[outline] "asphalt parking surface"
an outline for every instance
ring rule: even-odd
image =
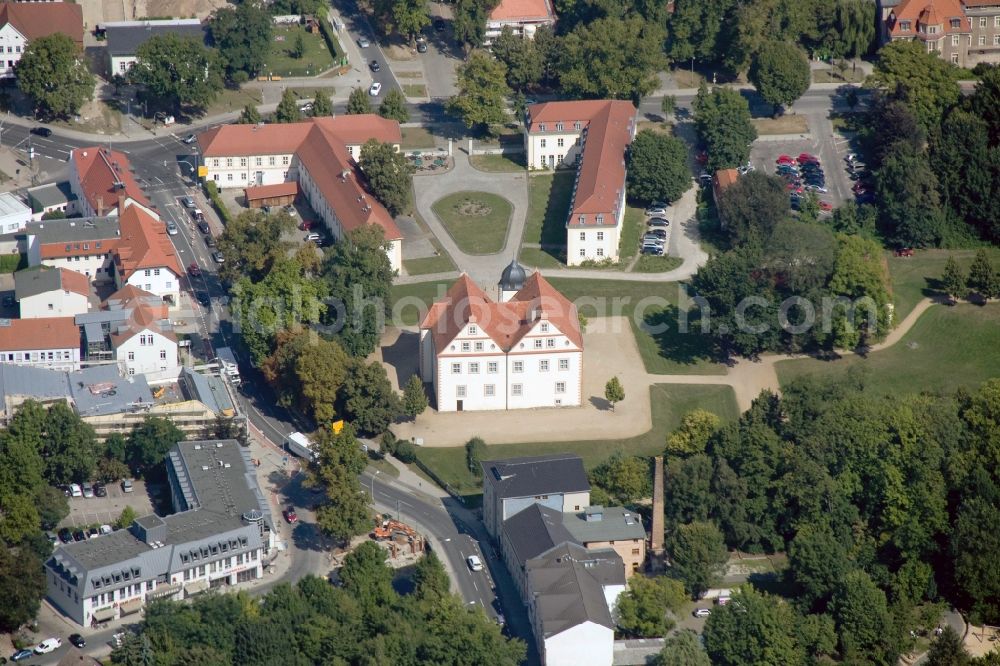
[[[107,497],[82,498],[68,498],[70,509],[69,515],[59,523],[58,528],[84,526],[96,523],[101,524],[111,524],[116,521],[126,506],[131,506],[139,517],[153,513],[152,503],[144,480],[133,480],[134,492],[126,493],[122,490],[121,483],[107,484]]]

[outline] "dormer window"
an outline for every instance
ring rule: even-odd
[[[905,20],[900,22],[900,30],[904,32],[909,32],[911,29],[911,21],[907,20]]]
[[[546,125],[544,124],[540,124],[539,127],[539,131],[546,131]]]
[[[950,23],[952,29],[960,29],[961,25],[961,23],[960,19],[952,19]]]
[[[557,131],[563,131],[564,127],[563,123],[559,122],[561,123],[557,123],[556,127]]]
[[[478,329],[476,325],[469,325],[468,330],[469,335],[477,335],[478,333]]]
[[[582,129],[582,125],[580,121],[576,121],[574,124],[574,129],[578,131]]]

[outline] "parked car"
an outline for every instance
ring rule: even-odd
[[[711,615],[711,609],[705,608],[698,608],[693,613],[694,617],[702,618],[707,617]]]
[[[485,568],[480,558],[476,555],[470,555],[467,559],[467,563],[470,569],[475,572],[481,571]]]
[[[11,662],[17,662],[28,659],[35,653],[30,649],[21,649],[14,653],[11,658]]]
[[[817,202],[820,210],[825,212],[829,212],[833,210],[832,204],[826,201],[821,201]]]
[[[90,482],[85,482],[82,486],[82,493],[85,498],[94,498],[94,493],[93,487]]]
[[[212,254],[213,261],[219,264],[222,264],[226,261],[221,251],[217,251]]]
[[[200,268],[197,263],[191,263],[188,267],[188,272],[190,276],[194,277],[198,277],[202,275],[202,272]]]
[[[800,164],[808,162],[812,162],[819,163],[819,158],[810,154],[806,153],[801,153],[797,159]]]
[[[195,295],[198,302],[202,305],[206,307],[211,306],[211,299],[209,294],[205,291],[198,291]]]
[[[91,527],[87,533],[88,539],[92,539],[100,536],[101,533],[98,527]]]
[[[176,235],[180,232],[177,226],[173,221],[168,221],[166,225],[166,230],[169,235]]]
[[[52,652],[62,646],[62,642],[61,639],[54,637],[45,640],[37,646],[36,646],[34,650],[36,654],[46,654]]]
[[[48,128],[43,126],[38,126],[40,127],[35,127],[30,130],[31,133],[42,137],[48,137],[52,135],[52,131]]]
[[[75,498],[83,497],[83,494],[81,486],[75,483],[71,483],[69,487],[71,496]]]
[[[647,217],[661,217],[666,215],[666,211],[668,204],[664,202],[655,201],[650,204],[644,212]]]
[[[114,530],[111,525],[107,524],[100,525],[100,531],[102,535],[111,534]]]
[[[661,239],[666,240],[668,236],[668,233],[665,229],[659,228],[655,229],[651,229],[645,233],[644,238],[653,237]]]
[[[377,96],[381,93],[382,86],[381,82],[375,82],[372,83],[369,89],[369,96]]]
[[[417,40],[416,47],[418,53],[426,53],[428,49],[427,41],[422,38]]]
[[[313,242],[317,241],[321,238],[320,234],[313,232],[307,234],[304,238],[305,242]]]
[[[380,64],[377,60],[374,60],[370,61],[369,66],[372,72],[377,72],[381,70]]]
[[[210,234],[211,230],[207,222],[203,220],[203,221],[198,222],[197,226],[199,230],[202,234]]]
[[[655,256],[662,256],[666,253],[662,246],[648,245],[644,245],[641,249],[641,254]]]
[[[134,485],[132,479],[124,479],[121,484],[124,493],[130,493],[134,491]]]
[[[195,203],[194,199],[190,196],[185,196],[181,198],[182,205],[186,208],[195,208]]]
[[[106,486],[102,483],[98,482],[93,484],[93,490],[95,497],[107,497],[107,491]]]
[[[60,539],[63,543],[69,543],[73,541],[72,533],[70,529],[66,527],[59,529],[58,535]]]
[[[433,27],[435,31],[439,32],[443,32],[446,28],[446,22],[441,17],[436,17],[433,21]]]
[[[665,218],[659,217],[655,217],[647,220],[647,226],[651,228],[664,228],[669,227],[669,221]]]
[[[357,43],[360,48],[367,48],[371,46],[370,41],[364,37],[360,37],[357,39]]]
[[[206,220],[203,213],[200,209],[196,208],[192,211],[192,215],[195,220],[199,222]]]
[[[856,202],[860,204],[870,204],[875,202],[875,196],[873,192],[866,192],[856,195]]]
[[[308,231],[314,228],[315,222],[311,220],[303,220],[299,225],[299,229],[303,231]]]
[[[216,247],[217,245],[215,238],[210,234],[203,236],[206,247],[212,248]]]
[[[290,524],[294,524],[298,521],[297,515],[293,506],[289,506],[283,511],[283,515],[286,521]]]
[[[821,193],[828,193],[828,189],[822,184],[810,183],[805,186],[805,189],[811,191]]]
[[[68,639],[71,644],[78,648],[82,648],[86,646],[86,642],[84,638],[79,633],[75,633],[70,635]]]
[[[76,530],[73,534],[73,539],[77,542],[81,542],[87,540],[86,533],[82,530]]]
[[[781,154],[776,160],[776,164],[783,165],[795,165],[795,159],[789,155]]]

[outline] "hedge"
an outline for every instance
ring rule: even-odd
[[[217,187],[213,181],[204,180],[204,189],[207,197],[208,197],[224,225],[228,225],[231,221],[231,217],[227,207],[219,195]]]

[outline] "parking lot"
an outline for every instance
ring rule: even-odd
[[[817,193],[820,200],[829,202],[834,208],[854,199],[851,189],[852,183],[845,168],[844,158],[851,150],[848,141],[835,133],[834,137],[821,141],[814,138],[779,140],[759,140],[752,146],[751,159],[756,169],[770,175],[776,175],[776,160],[781,154],[796,157],[802,153],[808,153],[819,158],[825,177],[827,193]]]
[[[122,489],[121,483],[107,484],[107,497],[82,498],[68,498],[70,514],[59,524],[58,528],[82,526],[93,524],[113,524],[126,506],[131,506],[138,516],[153,514],[153,506],[145,482],[137,479],[133,481],[134,491],[126,494]]]

